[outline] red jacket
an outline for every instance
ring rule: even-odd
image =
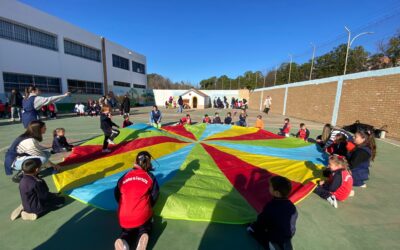
[[[335,194],[336,199],[340,201],[343,201],[347,199],[350,193],[353,188],[353,179],[351,175],[348,170],[343,169],[341,172],[342,179],[341,184],[337,190],[333,192],[331,192],[334,196]],[[333,176],[331,176],[328,180],[328,182],[331,182],[333,178]]]
[[[154,186],[157,186],[157,196],[158,194],[158,185],[156,180],[152,178],[152,175],[143,170],[139,167],[135,166],[136,167],[119,179],[115,192],[115,196],[119,204],[118,209],[118,218],[121,227],[127,229],[132,228],[136,228],[142,225],[151,218],[153,213],[152,208],[153,199],[152,195]]]
[[[290,123],[285,123],[283,127],[282,132],[285,134],[289,134],[290,132],[291,127]]]

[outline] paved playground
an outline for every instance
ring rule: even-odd
[[[400,245],[400,214],[397,210],[400,206],[400,181],[400,172],[396,170],[400,161],[400,143],[392,140],[377,140],[377,157],[371,169],[371,178],[366,189],[355,189],[356,195],[341,204],[337,210],[313,193],[297,205],[299,216],[296,235],[293,240],[295,249],[398,249]],[[3,200],[0,210],[0,250],[13,249],[113,249],[114,240],[119,234],[119,227],[115,213],[96,209],[69,198],[66,206],[45,216],[34,222],[19,220],[12,222],[9,218],[10,213],[20,202],[18,186],[2,173],[0,177],[0,196]],[[213,223],[172,220],[155,217],[154,230],[148,249],[259,249],[257,243],[246,234],[245,226]],[[102,134],[99,125],[98,118],[65,116],[55,120],[46,121],[48,131],[42,144],[50,146],[52,139],[51,131],[58,127],[66,127],[66,136],[70,142],[79,142]],[[12,141],[24,131],[21,124],[10,124],[3,120],[0,124],[0,159],[3,163],[5,152]],[[268,131],[277,132],[282,125],[284,117],[279,115],[262,115]],[[297,131],[299,122],[306,122],[313,138],[321,132],[323,124],[291,118],[292,132]],[[147,123],[150,107],[132,109],[132,121]],[[162,109],[165,124],[176,123],[182,115],[173,110]],[[215,109],[188,110],[194,122],[200,122],[205,113],[213,116]],[[257,111],[249,111],[248,126],[254,126]],[[51,190],[55,191],[52,179],[49,175],[46,180]],[[61,161],[64,155],[54,155],[52,161]],[[122,117],[114,116],[114,122],[122,125]],[[227,111],[219,110],[220,116],[224,117]]]

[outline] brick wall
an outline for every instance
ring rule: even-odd
[[[299,118],[303,118],[307,117],[307,120],[315,121],[325,123],[330,123],[332,118],[333,109],[336,95],[337,82],[328,82],[330,83],[308,85],[288,88],[288,94],[286,108],[286,116]]]
[[[370,124],[378,128],[384,125],[388,125],[389,137],[400,140],[400,67],[395,68],[379,70],[323,79],[302,83],[296,83],[288,85],[288,93],[286,107],[286,116],[301,118],[307,120],[327,123],[332,121],[338,81],[343,78],[342,92],[337,115],[336,125],[341,126],[351,124],[357,120],[363,123]],[[285,93],[285,86],[280,88],[275,88],[263,90],[263,103],[267,95],[272,96],[272,107],[270,112],[276,114],[283,114],[283,110]],[[259,110],[261,91],[255,91],[250,94],[250,109]]]
[[[279,89],[275,89],[263,91],[263,96],[262,105],[268,95],[271,96],[272,100],[272,104],[271,106],[270,113],[278,114],[282,114],[284,104],[285,88],[281,88]],[[254,92],[250,93],[250,101],[251,99],[250,105],[250,109],[259,110],[260,104],[260,99],[261,91],[257,91],[259,92]],[[264,106],[261,108],[264,109]]]
[[[337,125],[345,125],[353,123],[356,120],[360,120],[360,122],[373,125],[378,128],[384,125],[388,125],[389,132],[388,136],[396,138],[400,138],[400,74],[393,75],[378,77],[373,77],[350,80],[345,80],[343,84],[342,92],[337,123]]]

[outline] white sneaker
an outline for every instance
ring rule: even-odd
[[[359,187],[363,188],[367,188],[367,184],[364,184]]]
[[[116,144],[113,142],[115,141],[113,141],[109,139],[108,138],[107,142],[112,145]]]
[[[11,214],[10,219],[13,221],[21,216],[22,210],[23,212],[23,208],[22,204],[20,205],[15,209],[13,210]]]
[[[37,219],[37,214],[32,213],[28,213],[24,211],[22,211],[21,214],[21,218],[24,220],[28,220],[32,221]]]
[[[351,190],[350,195],[349,193],[349,197],[354,197],[355,193],[354,190]]]
[[[335,196],[333,195],[329,197],[328,196],[327,200],[333,207],[338,208],[338,204]]]
[[[129,250],[129,246],[128,244],[125,240],[121,239],[117,239],[115,242],[114,247],[115,245],[115,250]]]
[[[138,242],[138,244],[136,250],[146,250],[149,238],[148,234],[147,233],[143,233],[145,234],[142,234]]]
[[[104,149],[103,148],[102,153],[110,153],[112,151],[109,149]]]

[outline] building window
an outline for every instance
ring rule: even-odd
[[[23,74],[9,73],[4,72],[3,75],[4,83],[4,87],[6,92],[10,92],[14,88],[22,92],[29,86],[33,85],[39,88],[41,92],[46,93],[61,93],[61,82],[60,78],[51,77],[34,75]]]
[[[32,45],[57,51],[58,50],[57,41],[57,36],[53,35],[47,33],[31,27],[19,24],[14,23],[0,18],[0,37]]]
[[[113,66],[119,68],[127,70],[129,70],[129,59],[124,58],[117,55],[114,55],[113,53],[112,58],[113,62]]]
[[[133,84],[134,89],[135,88],[144,89],[147,87],[145,85]]]
[[[77,80],[72,80],[68,79],[67,81],[68,85],[68,91],[72,93],[83,94],[95,94],[102,95],[103,93],[103,84],[98,82],[94,82]]]
[[[116,81],[114,81],[114,86],[129,87],[129,89],[131,85],[129,84],[131,83]]]
[[[145,65],[134,61],[132,61],[132,69],[133,71],[138,73],[145,74]]]
[[[76,56],[95,61],[100,62],[101,62],[101,51],[97,49],[91,48],[85,45],[80,44],[69,40],[64,39],[64,53],[67,54]]]

